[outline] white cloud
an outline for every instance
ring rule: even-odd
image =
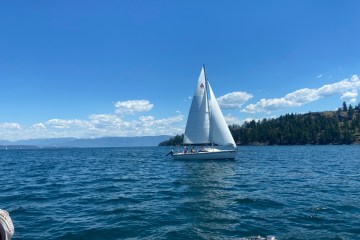
[[[253,97],[253,95],[245,92],[231,92],[233,93],[229,93],[218,98],[217,99],[218,102],[220,107],[222,108],[229,109],[234,109],[239,108],[246,102]]]
[[[46,122],[45,125],[49,126],[50,128],[63,129],[67,129],[75,127],[79,127],[84,128],[91,126],[90,125],[88,121],[79,120],[75,119],[73,120],[55,119],[51,119]]]
[[[226,115],[228,116],[224,116],[225,120],[228,126],[229,125],[234,125],[232,124],[241,125],[243,121],[243,120],[240,119],[231,115]]]
[[[153,107],[153,103],[152,105],[148,100],[129,100],[127,101],[119,101],[115,103],[116,110],[115,111],[118,115],[132,114],[132,115],[139,112],[146,112],[150,111]]]
[[[19,123],[9,122],[3,122],[5,123],[0,123],[0,134],[1,140],[12,140],[12,139],[17,137],[22,136],[23,128]]]
[[[89,116],[89,123],[91,124],[91,128],[95,129],[118,128],[122,126],[127,127],[129,126],[124,122],[122,120],[118,115],[108,114],[94,114]]]
[[[183,123],[183,115],[179,114],[167,118],[157,119],[153,116],[145,116],[135,117],[131,120],[126,120],[123,118],[126,114],[133,115],[136,113],[149,111],[154,106],[148,100],[133,100],[131,101],[116,102],[115,107],[114,114],[92,114],[86,120],[74,119],[60,119],[56,118],[40,123],[33,124],[29,127],[21,126],[17,123],[0,123],[0,133],[1,139],[16,140],[34,138],[52,138],[65,137],[88,138],[111,136],[135,136],[154,135],[167,134],[174,135],[182,132],[184,128]]]
[[[183,115],[178,115],[176,116],[167,118],[159,119],[155,119],[155,117],[151,116],[143,116],[139,118],[139,121],[137,121],[137,127],[139,128],[135,129],[140,132],[142,136],[143,135],[147,135],[168,134],[177,134],[183,131],[183,127],[178,125],[182,123],[183,119]]]
[[[46,126],[42,123],[38,123],[31,126],[33,127],[30,128],[37,129],[46,129]]]
[[[0,123],[0,129],[3,130],[20,130],[21,128],[21,127],[19,123],[15,123],[3,122],[5,123]]]
[[[299,106],[301,106],[299,104],[295,103],[285,99],[286,98],[278,98],[280,99],[275,98],[273,99],[262,99],[258,102],[255,104],[250,104],[244,109],[240,111],[243,112],[253,113],[260,112],[266,112],[270,113],[270,112],[284,108]]]
[[[323,74],[320,74],[315,78],[319,79],[323,77]]]
[[[350,103],[354,103],[352,104],[356,103],[356,97],[358,96],[358,92],[352,92],[348,91],[350,92],[346,92],[342,94],[341,99]]]
[[[316,90],[318,95],[322,97],[333,96],[331,95],[337,94],[341,94],[341,93],[352,89],[353,87],[353,85],[351,81],[348,81],[347,79],[336,83],[325,85]]]
[[[144,125],[145,126],[154,126],[152,125],[159,126],[168,126],[174,123],[177,123],[183,120],[183,115],[178,115],[178,116],[161,119],[156,120],[155,117],[151,116],[144,116],[140,117],[140,123]]]
[[[225,119],[227,124],[229,125],[233,125],[233,124],[237,125],[241,125],[240,126],[244,124],[245,122],[249,122],[253,120],[257,121],[261,119],[251,118],[240,119],[235,117],[231,115],[224,116]]]
[[[284,97],[285,100],[290,102],[289,106],[299,106],[306,103],[318,100],[321,96],[318,94],[317,90],[313,89],[304,88],[288,94]]]
[[[350,80],[346,79],[332,84],[328,84],[316,89],[312,89],[306,88],[298,90],[288,94],[284,97],[280,98],[266,99],[262,99],[258,102],[254,104],[250,104],[245,107],[242,112],[254,113],[259,112],[265,112],[270,113],[270,112],[286,108],[293,107],[301,106],[308,103],[315,101],[321,98],[328,97],[333,95],[340,94],[342,99],[347,99],[352,102],[355,102],[358,92],[360,88],[360,79],[355,74]]]

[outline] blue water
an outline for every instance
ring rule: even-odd
[[[170,149],[165,147],[141,148],[10,150],[0,152],[0,208],[8,210],[15,226],[15,234],[13,239],[78,239],[231,239],[259,235],[274,235],[279,239],[360,239],[360,146],[278,146],[274,147],[240,147],[236,161],[176,161],[164,156]]]

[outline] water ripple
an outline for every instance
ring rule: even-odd
[[[358,157],[360,152],[359,146],[291,146],[287,147],[240,147],[238,157],[235,161],[175,161],[163,156],[170,150],[166,147],[144,148],[75,149],[13,150],[0,151],[0,169],[4,174],[0,174],[0,207],[9,211],[15,225],[16,233],[13,239],[67,239],[235,239],[246,236],[261,235],[275,235],[279,239],[358,239],[360,220],[360,178]]]

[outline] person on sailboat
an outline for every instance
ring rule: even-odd
[[[188,147],[186,146],[184,146],[184,153],[186,154],[188,150]]]
[[[195,149],[194,146],[192,146],[191,153],[195,153]]]

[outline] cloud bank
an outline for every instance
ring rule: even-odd
[[[357,75],[353,75],[350,79],[346,79],[332,84],[328,84],[316,89],[305,88],[292,92],[281,98],[263,99],[254,104],[250,104],[240,111],[242,112],[251,113],[257,113],[266,112],[268,113],[286,108],[302,106],[308,103],[313,102],[320,99],[338,94],[341,95],[341,99],[348,102],[355,103],[358,92],[360,88],[360,80]]]
[[[92,114],[86,120],[74,119],[59,119],[55,118],[42,122],[34,124],[30,127],[22,126],[18,123],[0,123],[0,132],[1,140],[18,140],[34,138],[56,138],[65,137],[92,138],[110,136],[140,136],[177,134],[183,132],[183,126],[181,126],[183,119],[183,115],[179,114],[171,117],[161,119],[157,119],[153,116],[149,115],[144,115],[136,116],[136,114],[148,112],[155,106],[147,100],[130,100],[128,101],[119,101],[114,104],[115,109],[113,114]],[[124,116],[132,116],[133,120],[125,120]]]

